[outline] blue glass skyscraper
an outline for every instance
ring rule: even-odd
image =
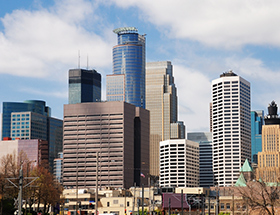
[[[50,116],[51,114],[50,108],[46,106],[45,102],[44,101],[34,100],[26,100],[28,101],[20,102],[3,102],[3,106],[2,125],[2,141],[4,137],[11,137],[11,113],[14,112],[25,112],[29,111],[35,113],[40,114],[46,117]]]
[[[139,35],[137,29],[133,27],[117,28],[113,31],[118,35],[118,45],[113,47],[113,75],[107,75],[107,101],[125,101],[136,106],[145,108],[145,35]]]
[[[258,152],[261,152],[262,150],[262,126],[264,123],[264,111],[260,110],[261,111],[251,111],[251,156],[252,162],[257,164],[258,162]]]
[[[96,102],[101,101],[101,74],[94,70],[78,69],[70,69],[69,72],[69,104],[73,104],[87,102]]]
[[[59,154],[57,153],[62,151],[62,143],[63,121],[59,119],[53,118],[51,116],[51,109],[47,106],[45,101],[35,100],[29,100],[22,102],[3,102],[2,127],[2,140],[11,138],[12,139],[39,139],[48,141],[49,147],[49,163],[51,171],[53,167],[53,161],[56,157]]]

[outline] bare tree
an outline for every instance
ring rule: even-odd
[[[263,214],[274,215],[276,214],[275,208],[276,206],[280,206],[280,198],[279,200],[280,195],[279,192],[280,190],[278,181],[277,183],[266,183],[262,181],[251,181],[247,183],[245,187],[237,187],[237,191],[242,197],[244,202],[250,210],[255,212],[259,210],[259,214]]]

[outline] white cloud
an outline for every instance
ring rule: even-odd
[[[211,81],[204,75],[200,72],[196,70],[186,67],[182,65],[174,65],[174,73],[175,83],[177,87],[177,93],[179,100],[179,115],[178,120],[183,121],[187,127],[187,131],[196,131],[200,130],[209,131],[209,127],[210,123],[209,118],[209,104],[211,100]]]
[[[65,79],[68,68],[78,67],[78,50],[80,50],[81,56],[81,67],[86,67],[86,59],[88,54],[90,66],[97,68],[107,68],[111,66],[111,52],[112,42],[111,37],[106,38],[95,33],[87,31],[84,26],[86,23],[85,19],[94,19],[94,6],[87,1],[83,0],[76,1],[72,0],[70,1],[56,1],[56,5],[49,10],[43,9],[34,11],[16,10],[1,19],[4,26],[4,32],[0,32],[0,56],[1,60],[0,73],[12,74],[13,75],[31,77],[41,77],[61,79]],[[109,31],[105,27],[104,31]]]
[[[139,1],[135,0],[110,0],[119,6],[126,8],[133,6],[138,7],[144,15],[143,17],[158,26],[168,31],[170,37],[188,39],[200,42],[209,46],[235,49],[247,44],[270,45],[280,46],[280,31],[277,20],[280,20],[280,14],[278,10],[280,6],[280,2],[276,0],[267,1],[263,0],[258,1],[252,0],[242,1],[244,0],[209,0],[205,1],[199,0],[195,1],[189,0],[177,0],[171,1],[152,0],[154,1],[146,0]]]

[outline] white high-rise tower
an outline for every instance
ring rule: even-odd
[[[250,161],[251,159],[251,135],[250,112],[250,83],[241,77],[231,71],[221,74],[219,78],[212,81],[212,101],[213,105],[212,110],[213,147],[213,168],[215,179],[219,186],[232,186],[238,178],[240,169],[246,158]]]

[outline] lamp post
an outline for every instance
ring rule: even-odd
[[[95,199],[95,215],[99,214],[98,213],[98,169],[99,171],[98,167],[99,163],[98,165],[99,157],[99,152],[96,152],[96,184]]]

